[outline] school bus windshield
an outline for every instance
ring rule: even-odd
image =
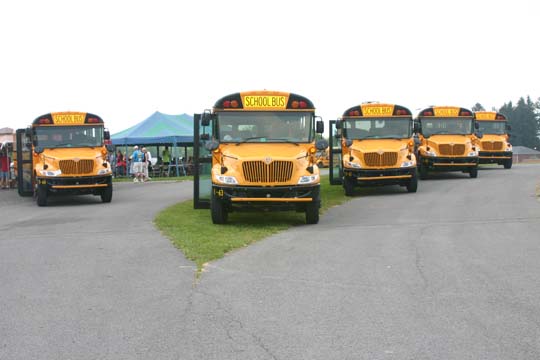
[[[394,118],[379,118],[345,119],[343,125],[345,137],[352,140],[396,138],[402,139],[411,137],[411,118],[398,119]]]
[[[256,142],[292,142],[296,143],[313,141],[313,114],[309,112],[223,112],[218,114],[219,132],[219,138],[221,142],[229,143]]]
[[[504,121],[478,121],[480,131],[485,134],[491,134],[502,135],[506,133],[506,122]]]
[[[35,146],[46,148],[61,148],[84,147],[95,147],[102,146],[103,142],[103,126],[44,126],[35,128],[36,140]]]
[[[469,118],[446,118],[439,117],[435,118],[421,118],[420,121],[421,127],[421,131],[424,136],[431,136],[433,135],[444,134],[465,135],[473,133],[473,120]]]

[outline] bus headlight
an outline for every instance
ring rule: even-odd
[[[315,174],[314,175],[302,176],[300,178],[298,182],[298,184],[309,184],[318,181],[319,177],[319,175]]]
[[[100,175],[102,175],[110,173],[111,171],[110,167],[109,167],[102,169],[98,170],[97,174]]]
[[[50,176],[52,177],[61,175],[62,173],[60,169],[56,170],[40,170],[40,174],[43,176]]]
[[[361,165],[357,163],[353,162],[346,161],[345,164],[347,166],[353,168],[361,168]]]
[[[478,156],[478,153],[476,151],[473,151],[469,152],[467,156]]]
[[[238,184],[238,182],[234,176],[229,176],[217,175],[216,178],[216,180],[222,183],[231,185]]]
[[[406,161],[402,163],[401,166],[402,167],[410,167],[414,166],[414,162],[412,161]]]
[[[424,155],[426,156],[435,157],[438,155],[433,151],[425,151]]]

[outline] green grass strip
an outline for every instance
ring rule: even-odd
[[[228,252],[245,246],[291,227],[305,224],[305,214],[292,211],[283,212],[253,213],[236,212],[230,213],[228,223],[223,225],[214,225],[211,220],[210,210],[193,210],[193,201],[189,200],[169,207],[159,213],[155,219],[156,227],[178,248],[185,254],[186,258],[195,262],[199,272],[207,262],[221,258]],[[343,187],[329,185],[328,176],[321,176],[321,213],[332,207],[340,204],[349,199],[344,194]],[[319,225],[305,225],[315,227]]]

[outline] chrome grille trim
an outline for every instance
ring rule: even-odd
[[[268,164],[262,161],[246,161],[242,163],[242,168],[245,180],[254,183],[281,183],[291,181],[293,170],[293,162],[289,161],[274,161]]]
[[[439,147],[439,151],[440,155],[451,156],[460,155],[464,155],[465,151],[465,145],[463,144],[453,144],[455,145],[447,144],[441,144],[437,147]]]
[[[62,171],[62,174],[69,175],[73,175],[90,174],[93,172],[94,164],[94,160],[83,159],[78,161],[70,160],[60,160],[59,163],[60,170]]]
[[[366,166],[375,167],[381,167],[394,166],[397,164],[398,154],[397,152],[385,152],[381,154],[374,152],[369,153],[364,153],[364,161]]]

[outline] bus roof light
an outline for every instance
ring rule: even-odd
[[[89,117],[86,122],[89,123],[98,123],[101,121],[97,118],[93,117]]]
[[[307,103],[304,101],[300,101],[299,103],[299,107],[303,109],[307,108]]]
[[[51,120],[49,118],[43,117],[45,118],[40,118],[39,120],[39,124],[51,124]]]
[[[230,106],[234,108],[238,108],[239,106],[239,102],[237,100],[234,100],[230,101]]]
[[[230,108],[231,106],[231,102],[230,100],[227,100],[223,101],[223,107],[226,108]]]
[[[295,100],[296,101],[292,101],[291,106],[294,109],[298,109],[299,107],[299,102]]]
[[[461,110],[459,115],[462,116],[472,116],[472,113],[470,111],[466,110]]]

